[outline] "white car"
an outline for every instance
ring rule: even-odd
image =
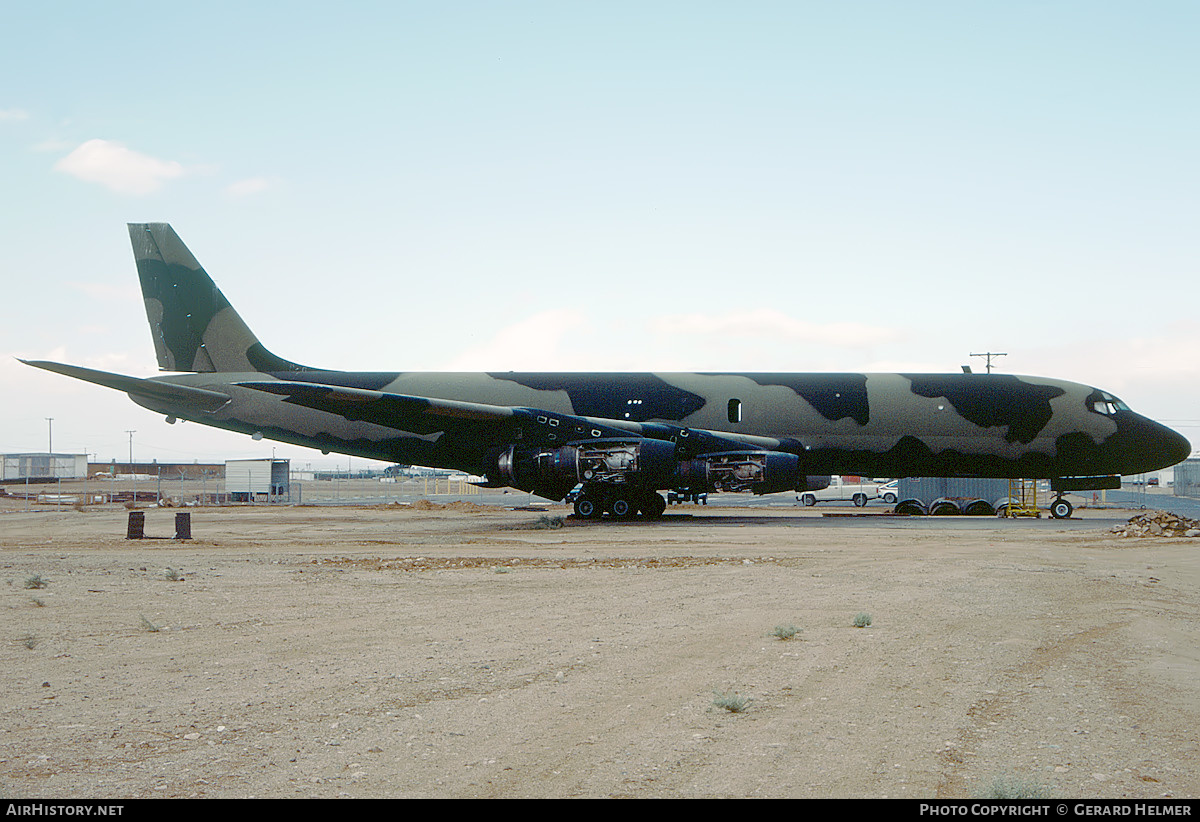
[[[898,500],[898,486],[899,480],[891,480],[891,481],[879,486],[878,492],[880,497],[885,504],[894,505]]]

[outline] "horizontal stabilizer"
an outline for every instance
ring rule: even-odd
[[[211,390],[186,386],[150,379],[140,378],[52,362],[19,360],[25,364],[125,392],[131,396],[209,412],[217,410],[231,400],[228,395]]]

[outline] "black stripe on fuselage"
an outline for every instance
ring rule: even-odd
[[[1031,383],[1011,375],[988,375],[952,374],[948,375],[906,374],[902,376],[911,382],[913,394],[928,398],[945,398],[963,418],[983,428],[1007,426],[1006,441],[1028,444],[1043,430],[1054,414],[1049,402],[1065,392],[1058,386]]]
[[[488,376],[498,380],[514,382],[525,387],[541,391],[561,391],[567,394],[576,415],[640,422],[654,419],[680,421],[704,407],[706,398],[672,385],[650,373],[541,373],[489,372]]]

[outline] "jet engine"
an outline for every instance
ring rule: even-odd
[[[677,479],[680,485],[693,491],[708,490],[727,492],[752,492],[756,494],[766,494],[795,489],[807,481],[800,469],[798,456],[790,453],[769,451],[750,451],[746,452],[727,452],[703,455],[679,463]]]
[[[669,442],[647,439],[627,440],[593,440],[574,443],[554,448],[511,446],[499,452],[491,459],[487,474],[490,485],[514,487],[552,499],[560,499],[578,484],[632,485],[652,490],[672,486],[676,467],[675,446]]]

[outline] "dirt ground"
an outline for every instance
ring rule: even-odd
[[[447,508],[248,507],[191,509],[193,541],[126,541],[124,509],[0,511],[0,797],[967,797],[983,795],[996,778],[1021,780],[1057,797],[1200,797],[1200,540],[1120,539],[1107,531],[1130,513],[1081,511],[1071,522],[821,517],[819,511],[692,508],[654,524],[566,522],[561,528],[538,527],[543,513],[464,505]],[[147,510],[146,534],[171,537],[175,510]],[[739,714],[715,704],[730,693],[749,701]],[[858,613],[872,614],[869,628],[851,625]],[[789,624],[798,630],[791,640],[772,635]]]

